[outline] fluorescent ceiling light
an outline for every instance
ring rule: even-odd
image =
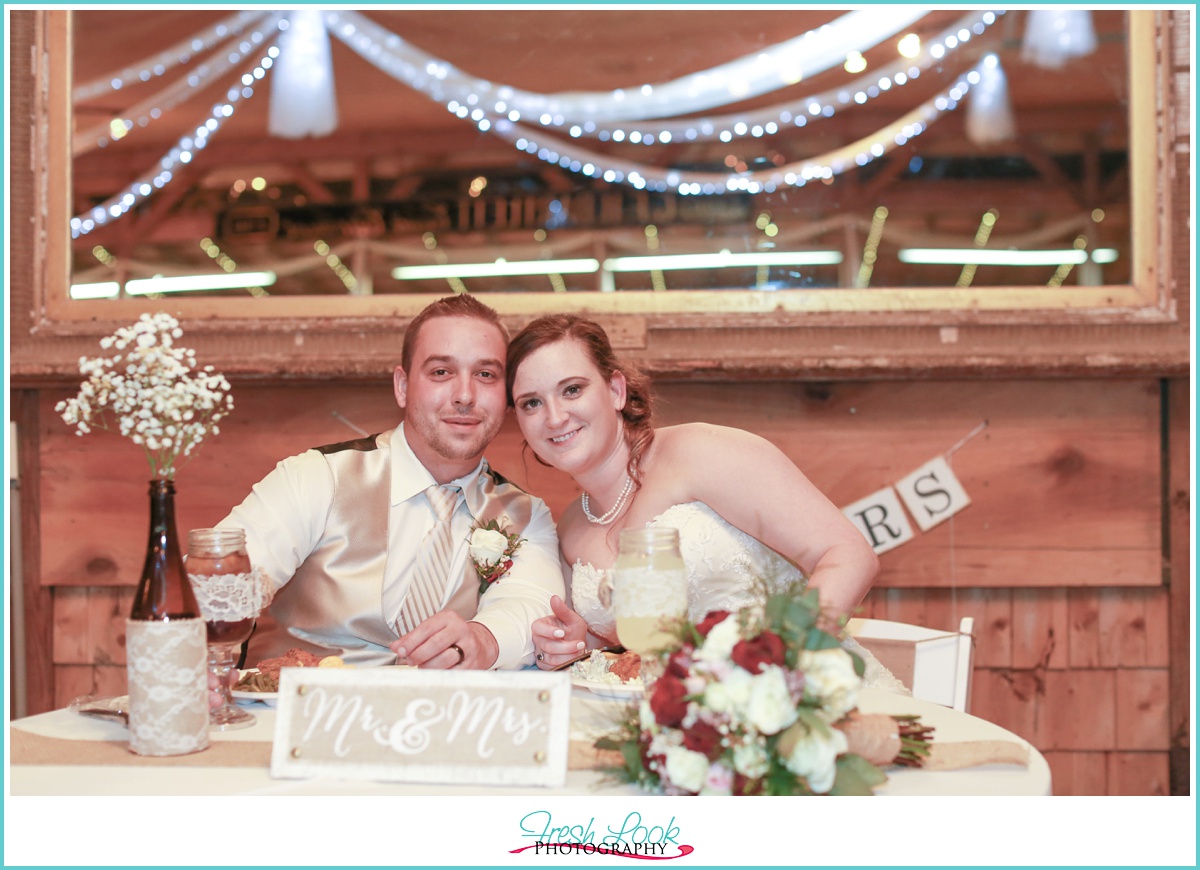
[[[843,255],[836,251],[807,251],[733,254],[728,251],[712,254],[668,255],[609,258],[604,261],[604,270],[614,272],[634,272],[658,270],[701,269],[745,267],[768,265],[789,266],[834,265],[842,263]]]
[[[223,273],[166,277],[158,276],[146,279],[137,279],[126,282],[125,289],[127,295],[144,295],[152,293],[163,293],[246,288],[274,285],[276,278],[275,272]]]
[[[397,267],[392,270],[392,277],[398,280],[414,280],[444,278],[465,278],[565,274],[594,274],[599,268],[599,262],[592,258],[574,259],[522,261],[509,261],[499,259],[491,263],[469,263]]]
[[[116,298],[119,293],[119,284],[115,282],[101,282],[95,283],[71,284],[70,295],[72,299]]]
[[[1056,266],[1066,264],[1081,264],[1087,261],[1088,255],[1085,250],[1071,249],[1020,251],[970,248],[908,248],[899,250],[898,257],[901,262],[917,264],[1036,266]],[[1093,261],[1099,263],[1111,263],[1117,259],[1117,250],[1109,248],[1095,250],[1092,256]]]

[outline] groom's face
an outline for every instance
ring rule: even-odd
[[[395,372],[395,392],[398,405],[405,410],[405,435],[415,454],[441,484],[470,472],[503,425],[506,408],[504,365],[506,342],[499,329],[491,323],[471,317],[435,317],[422,325],[415,344],[409,372],[398,367]]]

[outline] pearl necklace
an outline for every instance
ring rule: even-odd
[[[617,500],[609,511],[598,517],[594,516],[590,510],[590,496],[585,490],[581,497],[581,506],[587,520],[593,524],[604,525],[610,524],[623,509],[633,489],[633,479],[627,476],[625,484]]]

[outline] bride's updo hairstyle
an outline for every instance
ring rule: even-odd
[[[508,347],[506,382],[509,407],[513,407],[513,385],[517,370],[523,361],[536,350],[566,339],[574,339],[585,349],[607,382],[618,372],[624,376],[627,384],[625,405],[621,412],[625,433],[630,445],[629,475],[640,488],[639,466],[641,459],[653,441],[652,404],[648,377],[633,365],[619,360],[614,352],[606,332],[598,323],[575,314],[551,314],[534,319],[512,339]],[[538,455],[534,455],[542,465],[547,465]]]

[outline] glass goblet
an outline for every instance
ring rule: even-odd
[[[257,720],[253,714],[235,704],[230,693],[237,679],[236,654],[241,645],[250,637],[256,618],[271,600],[272,588],[261,572],[254,571],[246,551],[244,530],[220,528],[190,530],[187,566],[188,576],[207,628],[210,697],[209,730],[222,731],[248,727]]]

